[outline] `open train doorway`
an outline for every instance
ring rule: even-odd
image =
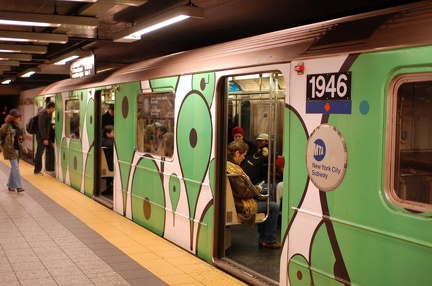
[[[278,193],[278,186],[282,181],[284,163],[283,150],[283,135],[285,83],[283,75],[279,72],[264,72],[258,73],[232,76],[225,78],[224,89],[225,101],[222,105],[227,123],[223,132],[227,132],[225,146],[221,142],[221,148],[226,148],[234,140],[239,139],[238,132],[249,147],[245,159],[240,165],[249,178],[253,185],[264,185],[264,193],[268,194],[270,201],[281,206],[281,197]],[[272,248],[262,247],[258,230],[259,226],[269,222],[269,213],[257,214],[255,224],[251,227],[241,222],[234,203],[231,184],[229,178],[221,175],[221,184],[223,192],[220,197],[221,220],[219,242],[219,258],[216,263],[229,272],[234,272],[253,284],[258,280],[275,285],[279,279],[281,248]],[[281,241],[280,215],[278,216],[275,236],[277,241]],[[227,166],[227,160],[225,157],[221,162],[221,166]],[[225,154],[229,153],[224,150],[220,153]]]
[[[114,101],[115,97],[111,89],[104,89],[95,91],[95,118],[96,122],[94,146],[95,167],[95,176],[94,199],[99,202],[110,208],[114,207],[113,206],[114,167],[114,108]]]

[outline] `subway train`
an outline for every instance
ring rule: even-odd
[[[50,101],[55,101],[55,177],[71,187],[215,266],[251,285],[432,285],[432,115],[432,2],[426,1],[284,30],[161,57],[83,78],[63,80],[39,90],[32,100],[34,113]],[[281,249],[259,249],[256,226],[267,219],[267,213],[259,214],[255,226],[249,227],[239,222],[227,176],[227,145],[231,139],[230,122],[242,127],[247,140],[254,142],[259,134],[268,133],[269,153],[267,176],[269,199],[279,203],[278,239],[283,244]],[[109,169],[102,146],[102,116],[110,105],[114,105],[114,168]],[[171,145],[156,133],[160,126],[172,137]],[[273,174],[279,163],[284,177],[277,179]],[[165,143],[167,147],[163,153],[158,146]],[[109,178],[113,178],[112,191]]]

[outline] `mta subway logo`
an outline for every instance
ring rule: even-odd
[[[320,161],[321,161],[325,158],[326,152],[326,146],[323,140],[319,139],[318,139],[314,141],[314,152],[313,156],[315,160]]]

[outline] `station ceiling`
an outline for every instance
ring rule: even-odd
[[[139,61],[169,54],[283,29],[401,5],[420,1],[406,0],[367,0],[363,1],[353,0],[337,1],[331,0],[155,0],[3,0],[0,3],[0,22],[3,17],[16,16],[22,19],[31,19],[35,17],[49,18],[53,15],[66,16],[66,21],[71,21],[76,17],[96,21],[96,25],[73,27],[67,24],[59,27],[20,26],[13,24],[0,24],[0,82],[6,79],[13,79],[9,85],[0,85],[0,94],[12,94],[23,90],[41,87],[69,77],[69,65],[60,66],[52,64],[53,60],[63,55],[77,50],[86,51],[95,55],[96,72],[109,68],[118,67]],[[192,18],[166,28],[143,35],[141,39],[130,43],[114,42],[113,37],[123,30],[180,6],[196,6],[204,9],[204,19]],[[66,35],[65,43],[31,43],[21,42],[16,39],[12,41],[4,41],[11,35],[45,34]],[[10,45],[30,48],[43,46],[46,52],[30,53],[31,57],[23,60],[1,59]],[[35,68],[39,71],[29,78],[20,78],[19,75],[28,70]],[[24,51],[13,54],[30,54]]]

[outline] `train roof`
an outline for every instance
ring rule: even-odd
[[[104,86],[127,82],[140,81],[144,79],[209,71],[213,71],[266,64],[272,64],[345,53],[355,53],[394,48],[432,44],[432,35],[429,30],[432,25],[432,1],[424,1],[412,4],[331,20],[265,34],[156,58],[140,62],[118,69],[100,73],[92,76],[75,79],[68,79],[52,84],[41,90],[40,94],[44,95],[79,89]]]

